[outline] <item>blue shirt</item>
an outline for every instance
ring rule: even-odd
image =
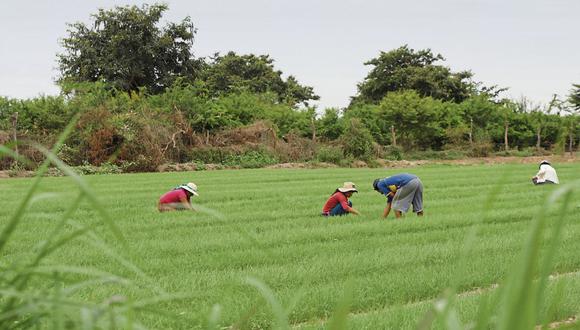
[[[392,185],[396,186],[397,190],[404,186],[417,177],[417,176],[411,174],[405,173],[394,175],[383,179],[378,182],[377,186],[380,192],[385,195],[389,194],[391,191],[388,187]],[[392,196],[389,196],[387,201],[392,202]]]

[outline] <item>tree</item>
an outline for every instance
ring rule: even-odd
[[[341,135],[343,131],[343,127],[341,119],[339,115],[339,110],[335,108],[326,108],[323,116],[318,120],[319,132],[320,136],[327,140],[335,140]]]
[[[371,134],[365,126],[357,118],[352,118],[346,122],[346,127],[341,139],[345,154],[352,157],[365,160],[371,158],[373,151],[373,139]]]
[[[570,155],[574,154],[573,153],[573,149],[576,138],[579,135],[577,123],[580,112],[580,84],[573,84],[573,88],[570,93],[568,100],[570,106],[566,109],[568,113],[564,121],[565,125],[564,125],[566,133],[568,137],[568,143]]]
[[[405,91],[401,92],[392,92],[387,94],[381,102],[378,108],[378,122],[381,123],[382,135],[385,136],[392,135],[391,141],[394,145],[395,140],[399,141],[401,145],[408,149],[415,147],[423,149],[433,147],[437,148],[440,147],[439,143],[444,135],[444,131],[440,126],[441,122],[437,112],[441,107],[437,102],[431,98],[421,98],[416,91]]]
[[[446,101],[461,102],[474,93],[479,85],[471,81],[473,75],[470,71],[453,72],[447,67],[435,64],[436,62],[445,60],[441,54],[433,54],[430,49],[415,51],[406,45],[388,52],[381,52],[377,58],[372,59],[364,64],[374,66],[362,83],[358,83],[358,94],[352,98],[351,104],[360,102],[378,104],[388,92],[407,90],[415,90],[420,96],[429,97]],[[490,92],[489,88],[483,91]]]
[[[60,74],[58,81],[61,85],[68,82],[87,82],[103,81],[122,91],[136,91],[143,86],[151,93],[161,92],[179,77],[186,77],[193,81],[200,67],[200,61],[194,59],[191,49],[196,31],[189,16],[178,23],[169,23],[163,28],[158,27],[158,22],[168,7],[162,3],[149,6],[118,6],[111,10],[100,9],[97,13],[92,15],[92,21],[89,25],[79,22],[68,25],[68,36],[61,41],[64,52],[57,55]]]
[[[282,72],[275,69],[273,64],[274,60],[267,55],[256,55],[252,54],[244,55],[239,55],[234,52],[229,52],[225,55],[215,54],[206,66],[201,78],[205,83],[208,89],[214,96],[218,96],[234,92],[246,91],[253,93],[261,93],[272,92],[276,94],[279,102],[291,105],[302,103],[308,107],[308,100],[318,100],[319,96],[315,95],[312,87],[300,85],[294,76],[289,76],[286,80],[282,79]]]
[[[576,110],[580,110],[580,84],[573,84],[573,88],[570,93],[569,97],[569,101],[574,109]]]
[[[554,94],[550,102],[544,107],[540,104],[535,104],[523,96],[516,104],[519,112],[529,114],[529,119],[531,123],[534,127],[536,139],[536,149],[539,150],[542,144],[542,135],[546,127],[551,111],[556,107],[558,102],[560,102],[556,94]]]

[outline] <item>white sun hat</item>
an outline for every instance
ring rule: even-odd
[[[343,187],[338,188],[339,191],[344,193],[347,192],[358,192],[357,188],[356,190],[356,185],[352,182],[344,182],[343,185]]]
[[[199,195],[197,191],[198,189],[196,184],[192,182],[189,182],[189,183],[181,185],[180,188],[184,189],[196,196],[200,196]]]

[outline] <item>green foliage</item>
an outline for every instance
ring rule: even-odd
[[[471,81],[472,73],[468,71],[454,73],[446,67],[434,63],[445,60],[441,54],[433,54],[430,49],[416,51],[406,45],[388,52],[381,52],[378,57],[363,63],[373,67],[362,83],[358,84],[358,93],[353,99],[351,104],[362,103],[372,103],[377,104],[390,92],[409,90],[413,90],[423,97],[431,97],[445,101],[461,102],[470,96],[475,94],[477,85]]]
[[[262,150],[252,150],[239,154],[231,154],[226,157],[223,164],[229,166],[239,166],[242,168],[259,168],[278,163],[278,159],[274,156],[267,152]]]
[[[573,87],[570,93],[568,100],[570,102],[574,109],[579,110],[580,110],[580,84],[573,84]]]
[[[444,107],[440,101],[433,100],[432,98],[423,98],[413,91],[403,91],[405,92],[388,93],[379,105],[379,113],[378,117],[381,122],[388,123],[393,126],[399,142],[407,148],[418,148],[423,149],[433,146],[437,149],[441,147],[445,132],[441,125],[442,110]]]
[[[351,119],[359,120],[370,132],[374,140],[382,144],[387,144],[391,142],[388,134],[390,127],[390,122],[381,119],[379,115],[379,110],[376,105],[368,104],[360,104],[346,109],[344,114],[343,123],[346,126]]]
[[[340,139],[345,155],[364,160],[371,158],[373,151],[373,143],[374,141],[372,136],[368,129],[357,119],[351,119],[348,123],[343,134]]]
[[[386,147],[384,151],[386,160],[387,159],[394,160],[402,160],[404,157],[404,151],[402,147],[390,145]]]
[[[275,94],[278,102],[294,106],[300,103],[307,105],[309,100],[318,100],[319,96],[315,95],[312,87],[299,85],[295,77],[290,76],[284,81],[282,78],[282,72],[274,69],[274,60],[267,55],[256,55],[252,54],[244,55],[239,55],[231,51],[224,55],[215,54],[204,70],[201,77],[211,95],[215,97],[233,93],[246,92],[257,94],[261,94],[270,92]]]
[[[223,163],[228,149],[247,138],[254,139],[251,134],[241,140],[219,140],[221,135],[262,122],[268,122],[272,129],[267,133],[269,142],[275,143],[276,138],[285,142],[285,147],[270,146],[277,159],[283,162],[312,160],[317,158],[315,150],[324,145],[343,144],[345,156],[366,160],[383,155],[380,149],[389,148],[384,156],[389,159],[401,159],[407,156],[397,150],[402,147],[409,158],[417,151],[434,151],[422,153],[429,158],[456,157],[443,154],[435,156],[434,152],[458,150],[472,156],[485,156],[504,149],[504,127],[508,124],[510,149],[523,150],[536,145],[538,124],[542,126],[540,148],[561,152],[577,149],[580,142],[580,127],[577,123],[577,117],[564,103],[558,106],[559,112],[553,113],[534,111],[512,102],[496,103],[481,95],[471,97],[459,104],[423,97],[413,91],[392,92],[387,94],[379,105],[358,104],[344,111],[329,108],[317,120],[315,108],[295,108],[291,105],[280,103],[275,93],[254,94],[244,90],[213,98],[202,81],[190,84],[180,79],[162,93],[150,95],[141,89],[130,94],[121,93],[102,82],[67,84],[67,96],[50,97],[44,96],[26,100],[0,98],[0,142],[14,147],[12,121],[14,114],[18,111],[17,140],[32,140],[49,146],[72,115],[82,113],[76,128],[59,151],[59,156],[72,166],[80,166],[87,162],[92,165],[108,163],[123,167],[123,171],[155,171],[162,163],[180,163],[196,160],[206,163]],[[356,148],[345,138],[347,129],[352,129],[352,119],[372,137],[361,135]],[[43,160],[43,155],[36,150],[25,145],[19,148],[20,153],[32,160],[29,170]],[[209,156],[193,157],[198,151],[203,154],[207,148],[222,149],[217,160]],[[0,165],[4,169],[9,168],[12,162],[5,159]],[[398,146],[393,146],[393,129]],[[321,157],[336,159],[336,154]],[[520,155],[531,153],[514,152]]]
[[[10,256],[10,261],[3,263],[0,275],[0,316],[0,327],[5,329],[24,328],[79,328],[94,329],[122,327],[130,329],[139,324],[135,317],[136,312],[153,304],[173,299],[159,289],[141,270],[112,248],[98,236],[102,234],[98,228],[104,225],[110,229],[109,237],[113,238],[127,250],[126,240],[88,184],[54,155],[71,132],[79,116],[75,116],[63,131],[51,151],[34,143],[34,147],[44,154],[46,159],[36,173],[36,177],[10,207],[2,208],[9,211],[10,216],[3,221],[0,236],[0,252],[4,255]],[[59,211],[50,225],[46,224],[45,239],[35,243],[33,248],[13,259],[13,248],[17,237],[22,237],[21,227],[28,208],[40,200],[54,199],[60,194],[40,193],[41,183],[50,163],[69,176],[70,191],[75,191],[74,196],[68,196],[66,203],[59,202]],[[145,280],[136,286],[134,279],[103,270],[89,267],[81,261],[77,265],[69,260],[61,264],[55,262],[53,258],[64,250],[73,250],[74,241],[84,240],[91,246],[100,250],[115,267]],[[108,286],[114,286],[118,290],[141,286],[158,294],[153,299],[133,300],[121,295],[111,297],[103,302],[93,299],[79,298],[79,292],[96,287]],[[84,214],[84,223],[75,218],[82,201],[87,201],[89,209],[93,211],[90,215]],[[0,156],[8,151],[0,147]]]
[[[157,25],[168,8],[163,4],[140,6],[118,6],[111,10],[100,9],[97,13],[92,15],[92,22],[88,24],[79,22],[68,25],[68,36],[62,39],[61,45],[64,49],[63,53],[58,55],[60,74],[59,82],[93,82],[102,81],[122,91],[136,91],[143,87],[153,93],[159,93],[172,84],[180,76],[193,80],[200,69],[200,62],[194,59],[191,49],[196,31],[189,16],[178,23],[170,23],[161,28]]]
[[[340,115],[340,111],[335,108],[326,108],[324,114],[318,121],[318,133],[323,139],[332,141],[337,139],[343,133],[344,127]]]
[[[321,146],[316,153],[316,161],[331,163],[335,164],[339,164],[342,159],[344,159],[344,153],[341,147],[335,146]]]

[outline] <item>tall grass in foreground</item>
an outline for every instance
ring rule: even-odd
[[[37,171],[35,179],[19,205],[14,208],[13,214],[4,225],[0,233],[0,255],[6,255],[5,250],[30,205],[41,200],[53,196],[37,193],[39,184],[51,163],[71,178],[80,191],[65,211],[54,224],[50,236],[33,249],[33,257],[26,260],[18,260],[11,263],[0,262],[0,329],[42,328],[63,329],[93,329],[112,328],[136,329],[145,328],[139,323],[138,314],[142,310],[151,312],[150,306],[165,300],[179,298],[166,293],[144,274],[140,269],[113,250],[101,239],[95,229],[103,223],[124,248],[128,248],[121,232],[85,181],[60,160],[55,155],[76,123],[78,115],[69,124],[50,151],[39,145],[32,145],[45,155],[45,160]],[[137,286],[132,280],[112,273],[90,268],[67,265],[56,265],[45,262],[49,256],[59,249],[65,248],[68,242],[81,239],[105,253],[111,261],[126,269],[140,279],[140,287],[144,283],[153,293],[151,298],[135,301],[123,296],[112,296],[101,302],[82,301],[74,297],[76,293],[88,287],[103,285],[117,285],[123,287]],[[99,216],[90,223],[85,225],[72,222],[71,217],[83,201],[87,201]],[[7,155],[22,162],[28,162],[6,146],[0,146],[0,157]]]

